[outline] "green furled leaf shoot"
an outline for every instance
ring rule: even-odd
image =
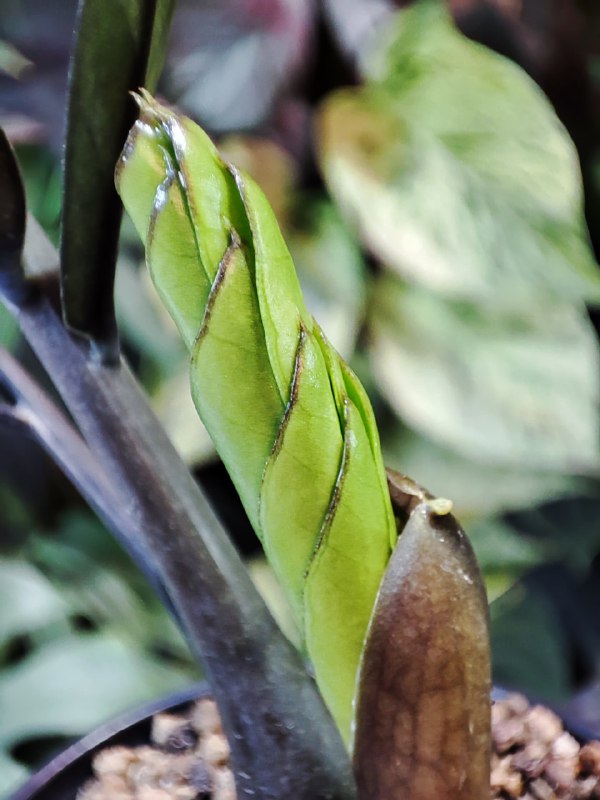
[[[192,393],[198,412],[231,476],[268,557],[286,592],[313,663],[319,687],[345,738],[349,738],[357,670],[371,609],[397,535],[372,410],[363,388],[307,312],[290,255],[263,192],[249,177],[226,164],[204,132],[194,123],[160,106],[146,93],[139,99],[141,115],[130,135],[117,168],[117,187],[145,245],[147,261],[154,283],[190,352]]]

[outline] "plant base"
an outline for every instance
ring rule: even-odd
[[[229,763],[229,747],[223,734],[215,704],[206,693],[197,691],[188,694],[187,702],[180,696],[170,703],[164,702],[143,720],[138,713],[134,726],[118,726],[100,748],[96,741],[93,754],[86,758],[87,779],[83,779],[79,760],[84,757],[83,750],[77,760],[65,765],[65,771],[78,766],[70,792],[62,796],[82,800],[236,800],[234,778]],[[582,745],[565,729],[561,720],[552,710],[540,705],[532,705],[520,694],[505,694],[492,705],[491,799],[499,800],[600,800],[600,742],[594,741]],[[55,800],[51,785],[43,786],[34,779],[14,796],[12,800]],[[138,734],[132,738],[133,728]]]

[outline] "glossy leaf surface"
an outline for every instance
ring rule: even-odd
[[[248,177],[224,163],[203,130],[143,96],[141,117],[130,135],[117,169],[117,184],[126,207],[146,245],[147,261],[154,281],[191,354],[191,392],[200,415],[232,477],[250,519],[285,590],[303,632],[321,690],[345,738],[349,736],[357,666],[375,596],[396,535],[374,419],[365,391],[325,338],[305,308],[294,266],[268,203],[258,186]]]

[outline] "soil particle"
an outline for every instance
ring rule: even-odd
[[[163,713],[155,715],[152,721],[151,744],[132,748],[119,746],[100,751],[93,760],[94,777],[81,788],[77,800],[235,800],[234,778],[229,768],[229,746],[223,734],[215,704],[212,700],[202,699],[192,706],[186,715]]]
[[[554,712],[542,706],[530,706],[527,700],[519,695],[513,695],[505,701],[494,704],[492,708],[492,734],[493,744],[491,780],[491,799],[496,800],[590,800],[600,800],[600,742],[592,742],[581,747],[577,740],[564,730],[561,720]]]
[[[593,741],[581,747],[580,758],[581,767],[583,772],[591,774],[600,775],[600,742],[596,741]]]
[[[153,742],[169,751],[177,752],[181,751],[185,751],[195,746],[198,740],[198,734],[191,722],[188,718],[166,713],[159,713],[153,717],[151,737]]]
[[[186,714],[159,713],[153,719],[150,745],[133,748],[115,746],[98,752],[93,763],[94,777],[80,789],[77,800],[236,800],[234,776],[229,767],[229,746],[224,736],[216,705],[211,699],[203,698],[190,707]],[[564,729],[561,721],[553,712],[543,706],[531,706],[523,696],[514,694],[492,705],[491,800],[600,800],[600,742],[591,742],[582,746]]]

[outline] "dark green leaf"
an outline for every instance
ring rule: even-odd
[[[556,560],[576,574],[586,573],[589,569],[593,559],[600,551],[600,528],[597,523],[600,518],[600,498],[596,495],[557,498],[535,508],[527,509],[510,515],[509,520],[511,526],[522,537],[527,537],[539,546],[543,545],[546,560]]]
[[[26,214],[25,195],[21,177],[14,153],[4,132],[0,128],[0,289],[7,298],[16,302],[21,302],[27,293],[21,263],[21,257],[25,236]]]
[[[496,600],[490,607],[494,678],[495,682],[508,686],[518,686],[538,697],[553,700],[564,699],[569,692],[569,666],[567,662],[568,636],[549,597],[522,583],[518,584]]]
[[[476,557],[485,577],[488,599],[492,602],[512,587],[517,579],[530,569],[544,562],[548,557],[543,541],[535,541],[529,536],[521,535],[502,518],[484,518],[468,526],[468,532]]]
[[[60,163],[47,148],[36,146],[21,146],[16,148],[17,157],[22,174],[26,193],[28,212],[34,216],[55,245],[58,241],[61,205],[61,183],[62,179]]]
[[[593,672],[600,656],[600,626],[598,622],[598,554],[600,550],[600,532],[597,522],[600,509],[600,499],[596,493],[584,496],[560,498],[528,510],[477,526],[472,531],[476,551],[485,567],[506,567],[515,575],[523,570],[525,560],[519,565],[517,551],[509,552],[508,541],[519,545],[525,557],[527,548],[534,557],[530,560],[531,570],[511,589],[492,604],[492,634],[496,678],[502,683],[519,686],[541,698],[561,699],[573,690],[575,681]]]
[[[135,117],[135,105],[128,93],[142,85],[153,86],[158,76],[163,57],[174,0],[80,0],[77,41],[71,67],[67,138],[64,177],[63,222],[61,248],[63,305],[66,322],[72,328],[101,344],[114,355],[116,348],[116,327],[113,303],[113,286],[121,207],[113,182],[114,168],[128,130]]]
[[[11,348],[18,338],[18,326],[13,317],[8,312],[0,302],[0,346],[11,350]]]

